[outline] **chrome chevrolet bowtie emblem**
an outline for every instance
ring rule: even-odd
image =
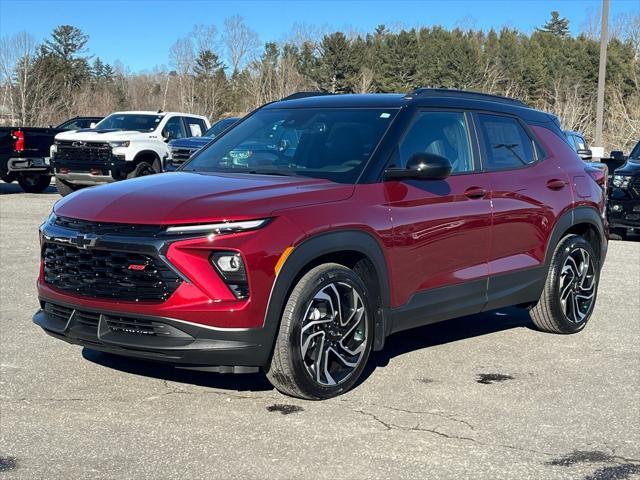
[[[86,146],[86,142],[82,141],[74,141],[72,144],[73,147],[82,147]]]

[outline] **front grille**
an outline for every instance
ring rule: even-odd
[[[180,164],[178,163],[183,163],[191,157],[198,149],[196,148],[174,147],[171,150],[171,156],[173,163]]]
[[[85,296],[131,301],[164,301],[177,289],[181,282],[180,278],[165,264],[156,258],[143,254],[111,251],[98,249],[80,249],[71,245],[52,243],[45,243],[43,248],[44,278],[46,283],[58,289]],[[137,269],[130,269],[134,264]]]
[[[640,175],[636,175],[632,180],[629,185],[629,191],[631,196],[636,199],[640,199]]]
[[[92,233],[99,235],[108,235],[141,236],[155,236],[159,234],[163,231],[163,227],[156,225],[142,225],[130,224],[108,223],[94,222],[66,217],[57,216],[55,220],[55,225],[76,231],[83,234]]]
[[[112,157],[112,151],[108,143],[100,142],[82,142],[60,141],[57,146],[57,151],[55,154],[55,161],[69,162],[73,163],[80,162],[81,164],[102,165],[110,161]]]
[[[106,325],[111,332],[132,334],[144,336],[175,336],[174,329],[167,325],[149,320],[139,318],[115,316],[111,315],[105,315]]]

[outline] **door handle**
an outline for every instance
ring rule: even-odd
[[[486,196],[487,192],[486,190],[480,187],[471,187],[467,189],[466,189],[464,193],[465,196],[470,199],[478,199],[483,198]]]
[[[552,190],[559,190],[565,187],[566,186],[568,182],[558,179],[551,179],[546,182],[547,189],[548,188]]]

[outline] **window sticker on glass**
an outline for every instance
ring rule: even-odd
[[[381,118],[385,119],[390,118],[391,114],[385,112],[380,114],[380,118]]]
[[[199,124],[189,124],[190,129],[191,133],[191,136],[197,137],[202,136],[202,132]]]

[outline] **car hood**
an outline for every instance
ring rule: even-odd
[[[53,210],[57,215],[92,221],[135,224],[173,225],[217,221],[265,218],[280,210],[343,200],[351,196],[355,186],[335,183],[327,180],[284,176],[243,174],[175,172],[142,177],[77,191],[57,202]]]
[[[169,147],[180,148],[200,148],[206,145],[213,140],[211,137],[199,137],[191,137],[169,141]]]
[[[156,139],[160,137],[155,132],[142,132],[134,130],[95,129],[82,129],[80,130],[63,132],[56,135],[55,140],[102,142],[124,140],[148,139],[152,138]]]
[[[615,175],[635,175],[640,174],[640,159],[628,159],[625,164],[615,170]]]

